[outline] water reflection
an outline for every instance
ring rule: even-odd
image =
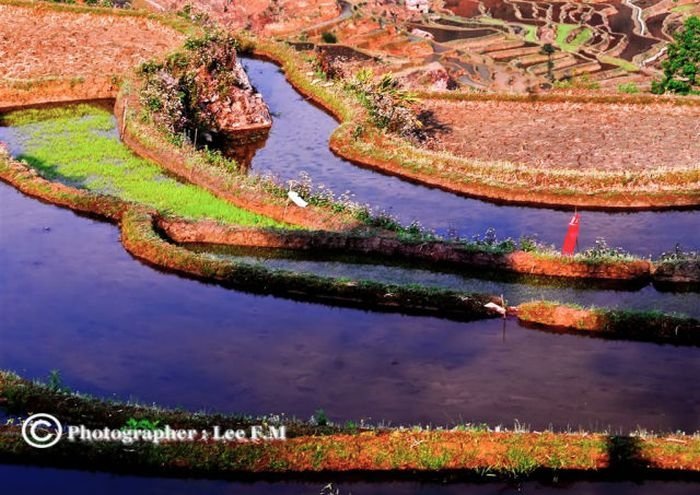
[[[438,190],[417,185],[352,165],[336,156],[328,148],[328,139],[337,125],[334,119],[308,102],[290,86],[276,65],[268,62],[248,59],[244,61],[251,81],[270,107],[274,121],[266,146],[257,153],[252,162],[252,170],[258,173],[271,173],[284,180],[297,179],[301,171],[309,172],[315,184],[325,184],[338,194],[351,190],[359,203],[367,203],[393,214],[406,224],[416,220],[426,227],[443,234],[452,231],[466,237],[485,232],[489,227],[495,227],[500,237],[538,234],[539,239],[548,243],[561,244],[571,212],[548,209],[503,206],[458,196]],[[582,248],[590,247],[597,237],[605,237],[612,246],[621,246],[630,251],[644,255],[656,254],[671,249],[678,243],[687,248],[700,248],[700,231],[697,227],[699,213],[692,211],[670,212],[641,212],[625,213],[583,212],[580,242]]]
[[[614,342],[536,332],[509,325],[504,338],[500,320],[464,324],[436,319],[366,312],[250,295],[163,274],[133,260],[120,246],[118,229],[27,198],[8,186],[0,185],[0,213],[0,365],[30,377],[45,377],[49,370],[60,369],[68,385],[80,391],[197,409],[201,408],[256,413],[283,412],[305,418],[321,407],[335,420],[368,418],[396,423],[476,421],[511,425],[516,418],[537,428],[575,426],[632,429],[638,425],[654,429],[694,431],[700,427],[700,386],[694,378],[700,374],[700,349],[627,342]]]
[[[150,478],[130,476],[117,476],[109,474],[17,466],[0,466],[0,477],[3,481],[3,487],[9,493],[21,493],[25,495],[44,495],[48,493],[56,495],[100,494],[105,495],[139,494],[160,495],[182,495],[186,494],[213,495],[235,494],[240,495],[317,495],[326,483],[264,482],[248,483],[208,480]],[[572,495],[648,495],[662,493],[666,495],[677,495],[694,493],[698,486],[691,483],[649,481],[645,482],[586,482],[545,484],[534,482],[515,484],[497,483],[473,484],[460,483],[450,484],[428,484],[413,482],[379,483],[340,483],[334,484],[341,495],[452,495],[467,493],[473,495],[502,495],[535,493],[541,495],[566,493]]]
[[[562,280],[518,276],[476,269],[445,272],[438,271],[438,266],[401,264],[391,259],[375,259],[371,257],[334,256],[322,253],[295,252],[290,250],[257,249],[223,246],[188,244],[185,248],[216,258],[234,260],[263,265],[271,269],[280,269],[311,273],[321,276],[377,281],[400,284],[417,284],[463,291],[498,295],[503,294],[510,305],[514,305],[533,300],[540,299],[603,307],[643,310],[657,310],[700,318],[700,309],[697,292],[660,292],[651,285],[626,285],[580,280]]]

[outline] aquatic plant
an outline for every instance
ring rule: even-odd
[[[311,424],[321,426],[325,426],[329,425],[329,420],[327,415],[323,409],[317,409],[314,413],[311,419]]]
[[[42,173],[45,177],[96,192],[115,195],[126,200],[154,207],[163,212],[170,212],[184,217],[197,218],[209,218],[242,225],[276,226],[280,224],[266,217],[246,211],[218,198],[206,190],[190,184],[184,184],[164,174],[158,166],[133,154],[116,137],[113,116],[108,111],[85,105],[51,109],[20,111],[5,116],[5,122],[16,126],[26,137],[20,157]]]
[[[579,259],[590,260],[588,261],[607,260],[605,261],[623,260],[627,261],[637,259],[637,257],[618,247],[612,247],[608,246],[607,241],[601,237],[597,237],[593,246],[581,252],[576,255]]]
[[[690,261],[695,262],[700,262],[700,252],[693,250],[686,251],[677,243],[675,247],[672,251],[664,251],[659,257],[657,261],[660,263],[681,263]]]
[[[70,389],[63,383],[63,380],[61,375],[60,370],[54,369],[49,372],[47,384],[47,388],[53,392],[62,393],[70,393]]]

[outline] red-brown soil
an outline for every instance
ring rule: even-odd
[[[518,305],[516,311],[520,322],[527,326],[558,330],[562,329],[579,333],[632,340],[663,342],[670,342],[676,345],[700,345],[700,322],[695,319],[666,314],[605,309],[591,309],[545,301],[532,301]]]
[[[435,113],[436,118],[452,130],[438,135],[438,146],[462,156],[490,161],[504,161],[561,168],[639,171],[659,167],[700,167],[700,107],[652,104],[641,107],[637,105],[584,103],[530,103],[487,101],[471,101],[453,102],[427,99],[423,104]]]
[[[652,264],[647,260],[621,261],[606,263],[588,263],[563,257],[549,257],[521,251],[505,254],[498,254],[466,249],[462,246],[438,241],[417,244],[405,242],[385,235],[367,236],[341,233],[297,231],[289,232],[242,228],[204,221],[192,222],[168,219],[161,219],[158,227],[177,243],[206,243],[226,245],[304,250],[365,254],[462,266],[480,267],[533,275],[614,280],[639,280],[649,278]]]
[[[148,59],[173,49],[182,43],[184,36],[156,21],[136,16],[93,15],[87,13],[59,12],[46,6],[23,7],[0,5],[0,74],[2,79],[13,80],[25,80],[43,78],[76,78],[95,76],[119,75]]]
[[[605,317],[603,314],[587,309],[562,305],[558,305],[548,304],[544,302],[537,301],[523,304],[518,307],[518,316],[520,320],[526,323],[532,323],[541,325],[546,327],[563,328],[594,332],[599,332],[603,330],[605,326]]]
[[[340,8],[335,0],[244,0],[202,0],[195,2],[187,0],[157,0],[157,3],[169,9],[178,10],[189,4],[194,4],[197,9],[207,13],[214,19],[234,29],[250,28],[255,32],[260,34],[273,35],[300,31],[311,26],[331,20],[340,14]]]

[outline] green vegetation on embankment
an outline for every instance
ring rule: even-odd
[[[406,476],[428,476],[447,471],[465,476],[485,479],[556,475],[565,479],[567,475],[597,477],[606,475],[640,480],[650,476],[693,477],[700,471],[700,436],[680,434],[662,436],[640,433],[628,436],[581,432],[569,433],[533,432],[521,427],[516,430],[492,429],[485,425],[462,424],[448,429],[419,427],[401,428],[378,428],[350,422],[335,427],[320,410],[309,423],[289,420],[283,416],[251,417],[196,414],[110,402],[72,394],[55,378],[47,385],[29,382],[9,372],[0,372],[0,404],[14,415],[39,410],[55,416],[65,425],[84,425],[91,429],[161,429],[167,426],[180,429],[243,428],[254,425],[288,426],[287,440],[248,442],[203,441],[199,436],[192,441],[151,443],[138,442],[128,445],[117,442],[92,443],[61,441],[49,449],[30,448],[21,437],[19,419],[0,427],[0,460],[25,463],[127,472],[216,477],[306,477],[321,473],[362,473],[391,479]]]
[[[157,165],[136,156],[117,139],[113,116],[106,110],[87,105],[47,109],[18,111],[2,117],[5,124],[13,126],[20,137],[22,152],[19,157],[41,172],[46,178],[102,194],[109,194],[125,200],[150,206],[160,211],[194,219],[207,218],[240,225],[255,226],[279,226],[280,224],[264,216],[247,211],[214,196],[211,192],[191,184],[185,184],[165,175]]]

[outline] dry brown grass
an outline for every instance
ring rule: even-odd
[[[49,78],[75,78],[96,75],[119,75],[138,64],[160,53],[165,53],[180,45],[184,38],[182,34],[158,21],[139,15],[96,15],[92,13],[58,9],[49,4],[20,5],[0,4],[0,78],[9,81]]]
[[[425,100],[423,105],[435,114],[439,121],[449,127],[450,131],[438,135],[438,145],[459,156],[488,161],[500,160],[545,168],[567,168],[580,170],[629,172],[636,173],[662,167],[670,169],[700,169],[700,106],[681,106],[658,103],[643,106],[617,103],[523,102],[493,101],[467,101]]]

